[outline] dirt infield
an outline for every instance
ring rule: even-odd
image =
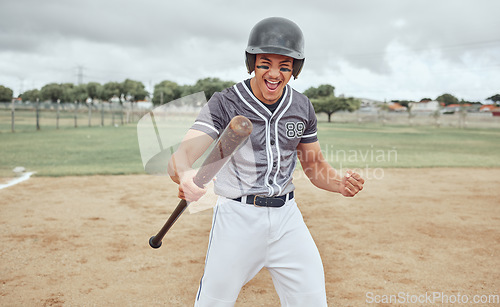
[[[161,248],[155,251],[148,246],[148,238],[157,232],[177,203],[176,186],[164,177],[138,175],[134,176],[112,176],[43,178],[37,177],[0,191],[0,306],[192,306],[201,276],[211,223],[211,211],[183,215],[166,237]],[[465,296],[500,294],[500,169],[385,169],[379,179],[368,180],[364,191],[352,200],[316,189],[302,176],[296,180],[298,204],[323,257],[329,306],[358,306],[396,296],[400,299],[415,299],[427,293],[441,293],[451,299]],[[245,286],[239,296],[237,306],[280,306],[269,274],[264,270]]]

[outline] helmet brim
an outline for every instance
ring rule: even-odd
[[[249,46],[245,49],[247,53],[256,55],[257,54],[276,54],[290,57],[299,60],[305,59],[304,54],[303,54],[293,50],[281,47],[273,46],[263,46],[261,47]]]

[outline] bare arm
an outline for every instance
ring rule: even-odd
[[[179,184],[179,197],[191,201],[197,201],[207,190],[198,187],[193,181],[194,176],[196,172],[192,168],[192,166],[197,159],[201,157],[214,140],[206,133],[196,130],[190,129],[186,134],[177,151],[172,155],[168,164],[168,173],[173,181]]]
[[[314,142],[312,143],[300,143],[297,150],[299,160],[306,175],[316,187],[329,191],[339,193],[347,197],[351,197],[357,194],[363,187],[364,181],[359,174],[348,171],[344,177],[340,174],[327,162],[322,153],[319,142]]]

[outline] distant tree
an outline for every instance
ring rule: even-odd
[[[136,101],[143,100],[148,96],[148,92],[145,89],[145,87],[142,82],[128,79],[124,80],[126,81],[123,81],[121,89],[123,94],[132,96],[132,101]]]
[[[64,84],[59,84],[62,90],[62,96],[58,98],[61,99],[61,102],[72,102],[75,100],[73,95],[75,86],[73,83],[62,83]]]
[[[59,84],[55,83],[50,83],[48,84],[43,86],[40,91],[41,99],[42,100],[48,100],[54,102],[55,102],[59,99],[63,99],[63,95],[64,87]]]
[[[333,94],[328,96],[320,96],[319,98],[315,98],[311,100],[316,113],[320,113],[322,112],[327,114],[328,118],[328,122],[331,122],[331,115],[339,111],[347,111],[352,112],[358,109],[361,105],[361,101],[352,97],[335,97]]]
[[[454,96],[450,94],[446,93],[436,98],[436,101],[440,102],[445,104],[445,106],[452,104],[459,104],[459,99]]]
[[[470,101],[462,99],[461,99],[459,103],[459,104],[464,105],[464,104],[477,105],[482,105],[482,103],[478,101]]]
[[[111,99],[114,96],[120,97],[122,93],[124,93],[122,88],[122,84],[117,82],[109,82],[103,85],[101,96],[97,98],[108,101],[107,100]]]
[[[331,115],[339,111],[347,111],[351,112],[358,109],[361,105],[361,101],[357,99],[351,97],[347,98],[343,97],[335,97],[334,93],[335,87],[328,84],[324,84],[317,87],[311,87],[307,89],[304,93],[311,101],[316,113],[326,113],[328,117],[328,122],[331,122]]]
[[[24,101],[35,102],[37,98],[39,98],[41,97],[40,92],[38,89],[34,89],[26,91],[20,95],[21,99]]]
[[[182,93],[182,88],[176,83],[171,81],[165,80],[154,86],[153,101],[153,105],[159,105],[163,103],[167,103],[171,101],[175,100],[181,97]]]
[[[88,97],[94,99],[98,98],[102,96],[103,88],[104,87],[100,84],[96,82],[90,82],[86,84],[86,90],[88,94]]]
[[[13,97],[13,90],[9,88],[2,85],[0,85],[0,102],[11,102],[11,101]]]
[[[81,84],[72,88],[70,93],[71,97],[71,100],[66,100],[71,102],[76,101],[81,102],[85,102],[88,97],[91,97],[88,92],[88,86],[85,84]]]
[[[208,101],[215,92],[219,92],[235,84],[233,81],[224,81],[218,78],[203,78],[205,79],[200,79],[192,86],[184,88],[183,94],[189,94],[196,93],[202,91],[204,92],[207,100]]]
[[[500,94],[496,94],[492,96],[487,98],[487,100],[491,100],[492,101],[496,104],[499,104],[500,100]]]
[[[324,97],[332,95],[334,96],[334,93],[335,87],[331,85],[327,84],[324,84],[317,87],[311,87],[309,88],[305,91],[302,93],[305,95],[310,99],[316,99],[314,98]]]

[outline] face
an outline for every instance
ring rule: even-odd
[[[282,94],[284,88],[292,76],[293,66],[293,58],[281,55],[271,54],[257,54],[255,64],[255,75],[251,81],[252,90],[258,99],[265,103],[270,104],[278,101]]]

